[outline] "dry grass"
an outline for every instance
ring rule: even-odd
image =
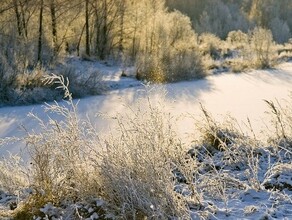
[[[98,134],[88,121],[79,121],[77,114],[77,107],[74,103],[65,78],[54,75],[48,78],[48,83],[55,82],[55,86],[64,90],[65,94],[64,98],[68,100],[66,106],[62,106],[57,103],[45,106],[45,111],[59,115],[61,119],[57,121],[52,118],[45,121],[33,114],[29,116],[38,121],[41,129],[39,132],[28,132],[22,140],[26,144],[30,157],[30,164],[23,188],[30,188],[31,194],[26,197],[23,205],[19,205],[15,212],[15,219],[19,219],[23,216],[44,215],[38,210],[49,203],[59,206],[65,202],[71,204],[77,201],[83,201],[89,198],[101,197],[106,202],[111,211],[120,217],[138,219],[143,216],[157,218],[182,217],[188,218],[188,202],[199,204],[200,200],[192,180],[193,171],[196,165],[194,161],[187,158],[186,149],[177,137],[170,124],[170,118],[162,112],[160,108],[154,107],[149,100],[147,109],[141,109],[126,118],[116,117],[118,123],[120,134],[105,141],[101,141]],[[187,177],[190,195],[186,197],[174,190],[177,183],[176,171]],[[6,180],[2,188],[9,184]],[[6,173],[11,173],[7,168]],[[72,216],[77,215],[74,211]],[[20,166],[15,166],[16,170]]]
[[[203,67],[201,58],[198,54],[194,49],[188,49],[184,48],[180,50],[171,48],[169,49],[162,49],[156,54],[142,54],[138,57],[136,62],[137,70],[137,79],[155,83],[162,83],[182,81],[192,80],[204,77],[206,75]]]
[[[104,187],[104,197],[107,201],[111,201],[112,207],[118,215],[126,219],[140,219],[142,216],[157,219],[163,219],[177,217],[184,218],[188,218],[188,200],[196,203],[200,203],[196,190],[192,182],[192,175],[196,166],[195,161],[187,160],[186,153],[186,149],[178,138],[171,126],[169,115],[163,113],[161,109],[152,105],[149,99],[147,107],[142,109],[140,108],[125,118],[119,116],[117,119],[121,135],[107,142],[103,157],[99,166]],[[190,182],[187,183],[191,193],[189,197],[185,197],[174,190],[176,183],[174,172],[178,169]]]

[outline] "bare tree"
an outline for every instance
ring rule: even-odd
[[[123,44],[124,38],[124,27],[125,29],[124,21],[126,5],[125,0],[120,0],[120,6],[119,4],[120,12],[120,23],[119,40],[119,52],[122,53],[123,53],[124,48]]]
[[[43,39],[42,41],[43,35],[43,14],[44,4],[43,0],[40,0],[39,17],[39,23],[38,40],[38,47],[37,60],[40,65],[42,65],[42,55]]]
[[[50,0],[50,9],[51,21],[53,44],[53,56],[55,57],[57,54],[59,49],[58,48],[58,43],[57,26],[56,13],[56,9],[55,0]]]
[[[23,28],[22,29],[21,15],[19,11],[18,0],[13,0],[13,4],[16,17],[17,25],[18,35],[21,36],[22,36],[22,32]]]
[[[86,55],[90,56],[90,37],[89,22],[89,0],[85,0],[85,24],[86,40]]]

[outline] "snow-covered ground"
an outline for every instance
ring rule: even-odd
[[[121,74],[124,69],[119,67],[106,65],[98,63],[73,60],[73,64],[80,72],[100,70],[104,73],[104,78],[112,88],[107,94],[98,96],[84,98],[79,101],[78,110],[80,117],[89,117],[102,132],[106,132],[111,125],[110,121],[96,117],[97,113],[104,113],[112,115],[129,111],[129,106],[133,106],[139,98],[147,96],[155,102],[160,102],[164,106],[165,110],[170,112],[175,116],[186,115],[191,114],[198,118],[201,113],[200,108],[200,103],[218,120],[222,119],[228,114],[235,117],[242,125],[243,130],[247,117],[249,117],[256,132],[258,133],[265,128],[267,118],[265,113],[267,106],[263,100],[270,100],[274,101],[277,99],[280,103],[287,99],[292,89],[292,63],[285,63],[272,70],[256,70],[242,74],[235,74],[229,73],[214,75],[198,81],[185,82],[163,85],[145,86],[140,82],[131,77],[121,77]],[[23,135],[22,124],[27,129],[37,129],[37,122],[26,116],[29,112],[33,112],[43,119],[47,116],[43,111],[43,105],[34,105],[32,106],[8,107],[0,108],[0,138]],[[182,136],[193,131],[194,127],[194,122],[187,117],[183,117],[177,125]],[[6,155],[8,151],[15,153],[19,151],[19,145],[13,145],[0,148],[0,155]],[[133,71],[125,69],[125,73],[131,75]],[[165,93],[167,93],[163,99],[158,98]]]
[[[84,74],[89,74],[93,72],[98,72],[102,74],[102,78],[105,82],[105,86],[110,90],[122,89],[137,86],[141,84],[140,82],[135,79],[134,74],[134,67],[129,67],[122,65],[118,65],[112,64],[106,61],[105,62],[85,61],[76,57],[66,57],[62,63],[62,68],[66,67],[74,69],[76,73],[81,75]],[[122,73],[125,76],[130,76],[128,77],[122,77]]]
[[[292,63],[285,63],[272,70],[256,70],[241,74],[224,73],[210,76],[202,80],[163,85],[156,85],[146,86],[131,77],[121,77],[122,71],[131,76],[134,70],[91,62],[82,62],[74,59],[72,64],[78,67],[81,75],[84,71],[92,71],[101,70],[104,75],[105,83],[111,88],[107,94],[81,99],[78,105],[78,113],[81,118],[88,117],[102,134],[106,134],[113,126],[112,121],[98,116],[100,112],[110,115],[129,113],[131,107],[135,106],[138,101],[147,97],[154,103],[160,103],[165,111],[169,112],[174,116],[181,116],[177,124],[177,130],[184,140],[188,141],[188,134],[195,131],[194,121],[189,118],[190,114],[199,120],[201,114],[200,103],[219,121],[229,114],[236,118],[244,131],[249,129],[244,127],[244,122],[249,118],[257,135],[263,129],[267,129],[268,120],[266,115],[267,105],[264,100],[277,101],[284,104],[291,93],[292,87]],[[269,163],[274,160],[275,164],[277,159],[263,151],[258,154],[260,162],[259,178],[264,181],[263,186],[267,188],[259,191],[243,186],[236,185],[233,193],[233,184],[243,184],[239,182],[232,182],[236,179],[245,180],[243,167],[250,165],[245,164],[241,169],[220,165],[223,177],[226,173],[231,185],[228,192],[232,197],[227,201],[214,199],[205,201],[204,208],[210,213],[214,213],[208,218],[215,219],[292,219],[291,211],[292,203],[291,189],[287,190],[274,191],[265,190],[276,185],[279,189],[282,185],[291,187],[291,162],[287,161],[273,168],[275,172],[271,172],[270,176],[265,176]],[[38,130],[38,123],[27,116],[30,111],[44,119],[47,117],[42,105],[34,105],[32,106],[8,107],[0,108],[0,138],[12,136],[20,136],[24,134],[23,126],[28,130]],[[18,153],[23,146],[16,143],[11,145],[0,147],[0,156],[8,155],[8,151]],[[0,191],[0,212],[2,204],[6,204],[10,197]],[[212,157],[214,164],[221,163],[220,151]],[[202,161],[202,170],[209,166],[208,161]],[[209,180],[216,181],[216,177],[212,176]],[[197,219],[196,210],[192,219]],[[244,158],[246,152],[242,151]],[[206,187],[211,186],[209,182]]]

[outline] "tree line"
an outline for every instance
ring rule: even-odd
[[[240,1],[234,0],[166,0],[166,3],[171,10],[179,10],[187,15],[191,18],[193,27],[196,31],[198,33],[210,32],[218,36],[223,39],[227,37],[229,32],[235,30],[239,30],[246,32],[250,29],[252,29],[256,26],[271,30],[275,41],[282,43],[287,42],[290,37],[291,39],[292,21],[292,1],[288,0],[244,0]]]
[[[3,0],[0,7],[0,18],[1,26],[0,30],[1,42],[5,50],[13,50],[12,54],[19,54],[19,58],[25,54],[26,58],[25,63],[41,63],[55,58],[63,51],[70,53],[82,54],[88,56],[93,55],[102,60],[106,59],[110,56],[125,56],[134,59],[140,50],[145,51],[152,50],[156,43],[154,30],[159,20],[159,17],[166,13],[166,9],[163,0],[150,0],[152,1],[140,0],[36,0]]]
[[[0,10],[0,102],[13,103],[25,94],[29,97],[37,96],[31,90],[43,88],[47,91],[47,85],[42,84],[42,79],[48,69],[59,63],[62,57],[73,56],[78,56],[86,60],[96,59],[108,61],[113,60],[126,65],[135,66],[136,79],[154,82],[173,82],[183,80],[195,79],[206,75],[207,71],[211,69],[228,69],[240,71],[250,67],[255,68],[267,68],[273,65],[274,61],[273,39],[280,43],[284,43],[290,40],[292,27],[292,2],[288,0],[244,0],[240,1],[230,0],[1,0]],[[69,71],[61,69],[60,74],[66,75]],[[228,57],[234,60],[224,60]],[[74,80],[79,77],[70,77]]]
[[[161,32],[169,26],[184,26],[183,29],[189,30],[189,23],[177,17],[172,21],[163,18],[168,14],[181,12],[190,18],[192,27],[197,34],[208,32],[215,34],[222,39],[226,39],[230,31],[239,30],[246,32],[256,26],[260,26],[271,30],[276,41],[283,44],[291,37],[292,21],[292,2],[288,0],[247,0],[241,1],[225,0],[124,0],[2,0],[0,8],[0,42],[9,60],[20,62],[26,67],[51,61],[57,58],[59,54],[64,52],[87,56],[95,56],[102,60],[113,57],[134,62],[140,53],[154,53],[162,44]],[[173,37],[172,41],[167,46],[173,46],[183,32],[177,27],[177,32],[169,32],[164,38]],[[12,59],[8,56],[17,56]],[[180,17],[184,17],[181,13]]]

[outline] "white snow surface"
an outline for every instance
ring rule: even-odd
[[[133,69],[129,68],[124,68],[93,62],[81,61],[77,59],[72,59],[66,62],[74,62],[72,65],[79,69],[81,75],[86,71],[101,71],[104,75],[105,82],[113,88],[104,95],[89,97],[79,100],[78,109],[78,113],[81,118],[88,117],[96,126],[101,133],[106,133],[112,125],[110,121],[97,117],[97,113],[105,113],[113,116],[119,113],[125,113],[129,112],[129,107],[135,105],[138,99],[148,96],[154,102],[161,103],[166,111],[170,112],[174,116],[186,115],[191,114],[199,119],[201,114],[200,103],[212,114],[215,119],[222,120],[228,114],[236,118],[241,125],[243,130],[249,130],[245,126],[248,116],[252,123],[254,131],[258,134],[264,129],[266,129],[267,120],[267,104],[262,100],[270,100],[282,103],[288,98],[292,90],[292,62],[283,63],[274,69],[266,70],[256,70],[239,74],[228,73],[213,75],[201,80],[184,82],[162,85],[154,85],[146,86],[133,78]],[[33,105],[31,106],[7,107],[0,108],[0,138],[25,135],[22,128],[23,124],[27,130],[38,130],[38,123],[27,116],[29,112],[33,112],[41,118],[46,118],[46,114],[43,110],[43,105]],[[187,134],[194,132],[194,121],[187,117],[183,117],[177,124],[177,129],[183,138],[187,138]],[[0,148],[0,155],[7,155],[8,151],[14,153],[19,152],[21,146],[17,144]],[[122,71],[123,71],[131,77],[121,77]],[[161,100],[161,93],[166,93],[165,97]]]

